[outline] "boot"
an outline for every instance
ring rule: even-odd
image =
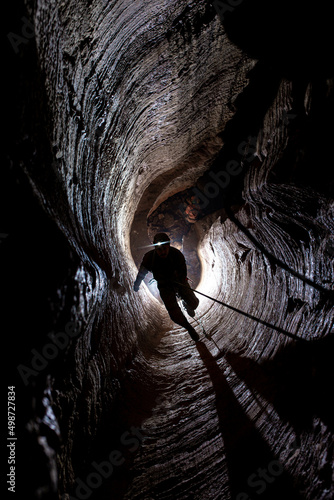
[[[189,316],[193,317],[195,316],[195,312],[194,309],[193,309],[187,304],[185,300],[182,301],[184,307],[186,310]]]

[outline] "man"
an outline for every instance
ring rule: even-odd
[[[176,323],[188,330],[191,337],[194,341],[198,341],[199,337],[196,331],[190,324],[182,312],[177,302],[176,293],[180,296],[189,315],[193,317],[199,301],[190,287],[187,280],[187,270],[185,258],[179,250],[170,246],[170,240],[167,234],[163,233],[157,233],[153,240],[154,249],[146,253],[143,258],[137,277],[134,283],[134,290],[137,292],[142,281],[148,272],[152,272],[155,279],[156,279],[161,298],[172,320]]]

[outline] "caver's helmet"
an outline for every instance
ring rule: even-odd
[[[169,236],[165,233],[157,233],[154,237],[153,243],[154,245],[158,245],[159,243],[164,244],[170,244],[170,240]]]

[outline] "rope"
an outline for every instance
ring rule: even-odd
[[[290,267],[284,262],[274,255],[269,252],[250,232],[234,215],[230,208],[225,206],[226,213],[229,218],[247,237],[270,261],[274,263],[278,266],[316,290],[329,296],[332,301],[334,295],[333,290],[328,289],[321,285],[315,282],[309,278],[296,271]]]
[[[289,337],[295,340],[304,341],[302,342],[307,342],[307,340],[283,329],[282,328],[255,317],[228,304],[218,300],[190,287],[189,287],[192,291],[205,297],[228,308],[257,322],[263,325]],[[188,289],[188,286],[174,281],[173,283],[177,284],[178,286],[182,286]]]

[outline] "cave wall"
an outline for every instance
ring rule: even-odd
[[[308,61],[303,58],[296,74],[281,56],[270,58],[270,36],[265,56],[247,44],[247,36],[239,41],[237,25],[232,16],[243,12],[234,7],[226,25],[209,2],[129,2],[39,1],[27,9],[34,22],[37,66],[36,89],[44,96],[36,113],[45,114],[44,147],[38,146],[42,160],[24,165],[38,201],[63,234],[76,256],[75,284],[75,300],[69,318],[80,324],[80,331],[53,369],[52,404],[60,428],[61,442],[57,451],[58,495],[78,495],[78,477],[84,481],[92,471],[92,463],[102,461],[114,449],[120,449],[119,437],[134,427],[144,435],[134,453],[122,443],[126,462],[98,487],[91,487],[90,498],[238,498],[255,492],[246,480],[260,468],[274,462],[283,468],[272,483],[267,481],[261,498],[279,498],[290,492],[291,498],[330,499],[332,456],[332,414],[325,399],[332,375],[328,355],[333,325],[332,291],[333,275],[333,203],[332,180],[327,167],[330,161],[330,128],[323,124],[333,116],[333,91],[326,57],[323,67],[305,71]],[[215,207],[195,223],[203,271],[198,290],[262,320],[264,324],[202,297],[198,312],[211,338],[195,347],[181,328],[175,328],[161,306],[144,287],[137,295],[132,290],[138,247],[148,242],[146,218],[166,198],[191,186],[206,187],[208,169],[217,167],[218,152],[233,153],[243,165],[243,175],[222,194],[232,200],[237,199],[232,219],[224,209]],[[283,333],[290,332],[314,344],[294,341]],[[281,333],[267,325],[279,326]]]

